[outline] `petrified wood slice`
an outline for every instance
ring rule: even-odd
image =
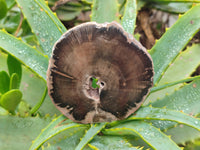
[[[53,49],[53,53],[50,61],[47,75],[47,79],[49,94],[54,104],[62,113],[75,122],[83,123],[106,122],[123,119],[127,117],[138,109],[148,93],[153,81],[153,66],[152,61],[146,49],[129,34],[125,32],[121,26],[115,22],[111,23],[98,24],[93,22],[85,23],[69,30],[58,40]],[[95,79],[97,87],[92,86]]]

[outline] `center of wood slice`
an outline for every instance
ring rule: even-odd
[[[87,77],[85,82],[83,86],[83,91],[86,97],[95,101],[98,103],[100,102],[100,95],[102,90],[106,85],[104,81],[103,81],[98,77],[92,76],[88,76],[90,77]]]

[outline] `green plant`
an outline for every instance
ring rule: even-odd
[[[8,55],[7,62],[9,72],[9,76],[7,73],[8,72],[2,71],[0,73],[0,106],[1,106],[8,111],[13,114],[15,114],[15,110],[17,106],[20,102],[22,98],[22,94],[20,90],[19,89],[21,78],[22,72],[21,63],[13,57],[10,55]]]
[[[200,55],[199,51],[200,45],[196,44],[189,47],[184,51],[182,51],[186,46],[190,39],[199,31],[200,25],[200,4],[196,5],[183,15],[179,17],[178,21],[160,38],[149,52],[153,60],[155,73],[154,80],[154,85],[143,106],[135,113],[125,120],[117,121],[109,123],[89,124],[82,124],[74,123],[62,115],[56,117],[51,121],[52,117],[45,116],[48,113],[59,114],[48,98],[44,100],[46,93],[46,72],[48,64],[48,60],[51,54],[51,50],[54,44],[66,30],[66,29],[56,16],[51,11],[47,5],[43,0],[16,0],[23,13],[25,20],[22,22],[29,27],[21,26],[22,31],[17,33],[23,38],[17,38],[11,34],[16,33],[16,28],[7,32],[4,30],[0,30],[0,48],[11,56],[19,60],[24,66],[23,75],[26,74],[28,68],[36,75],[32,86],[32,90],[28,97],[23,97],[24,101],[33,109],[25,109],[34,115],[23,118],[21,118],[17,114],[13,116],[8,115],[0,106],[0,118],[1,122],[0,126],[1,132],[0,137],[1,149],[21,149],[23,145],[27,149],[36,149],[40,147],[44,149],[84,149],[140,149],[143,147],[153,149],[182,149],[176,144],[185,144],[186,141],[192,141],[200,136],[200,119],[198,118],[200,102],[200,76],[191,77],[191,75],[200,63],[199,57]],[[91,20],[101,23],[106,22],[117,21],[121,23],[125,30],[131,34],[134,32],[136,16],[136,0],[128,0],[121,9],[125,9],[120,11],[117,0],[94,0],[92,10]],[[34,99],[29,100],[30,94],[37,90],[39,85],[43,88],[35,95]],[[26,104],[20,102],[20,106],[17,112],[20,112],[27,107]],[[9,135],[13,135],[11,141],[6,141]],[[8,82],[8,77],[4,71],[2,71],[5,77]],[[37,95],[42,96],[41,100],[35,98]],[[29,43],[27,39],[27,34],[31,37]],[[25,144],[23,140],[27,136]],[[19,142],[11,142],[16,140],[17,138]],[[120,20],[120,13],[123,15]],[[11,143],[8,147],[6,143]],[[35,139],[32,144],[30,142]],[[13,0],[8,1],[13,3]],[[1,83],[5,86],[7,84]]]

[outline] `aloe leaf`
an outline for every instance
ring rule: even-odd
[[[173,82],[164,84],[159,86],[155,86],[151,89],[150,93],[151,93],[167,88],[181,83],[190,82],[197,79],[200,79],[200,74],[199,76],[191,77],[181,80],[180,80]]]
[[[28,117],[22,118],[14,116],[10,116],[9,115],[5,116],[0,116],[0,128],[1,132],[0,137],[0,149],[5,150],[28,150],[31,144],[33,139],[40,133],[42,128],[49,124],[50,120],[50,118],[42,118],[42,119],[38,117]]]
[[[160,40],[156,42],[156,43],[151,50],[150,53],[152,57],[154,65],[154,69],[155,73],[154,78],[154,84],[157,84],[164,73],[168,67],[173,61],[179,53],[185,46],[188,42],[199,29],[200,23],[200,5],[196,5],[181,17],[179,19],[161,38]]]
[[[128,0],[126,3],[124,13],[121,21],[121,25],[122,25],[125,31],[131,34],[135,33],[134,32],[135,25],[136,21],[137,9],[136,0]]]
[[[118,2],[117,0],[93,0],[92,12],[91,17],[91,21],[94,21],[98,23],[110,22],[115,21],[119,21]]]
[[[100,124],[95,124],[90,127],[90,129],[89,129],[81,140],[79,144],[77,146],[75,150],[79,150],[84,148],[85,145],[91,141],[94,137],[96,135],[105,127],[106,123],[98,123]]]
[[[61,122],[65,120],[67,118],[63,115],[60,115],[60,116],[52,120],[52,122],[46,127],[45,127],[35,140],[33,142],[30,148],[31,149],[35,149],[39,147],[41,145],[47,140],[49,139],[45,139],[44,136],[49,132],[57,125]]]
[[[56,118],[44,129],[42,131],[38,136],[33,142],[33,143],[30,148],[30,150],[34,150],[38,148],[45,142],[54,136],[66,130],[68,130],[74,128],[76,128],[73,130],[71,134],[76,131],[75,129],[77,128],[77,129],[82,127],[86,127],[86,125],[74,123],[60,124],[67,119],[66,118],[64,115],[62,115]],[[70,123],[70,120],[69,121]]]
[[[149,0],[152,2],[200,2],[200,0]]]
[[[196,80],[188,84],[176,91],[172,94],[171,95],[167,95],[163,98],[152,103],[152,106],[155,107],[164,107],[164,106],[168,109],[172,109],[174,110],[181,111],[188,114],[193,115],[200,113],[200,108],[199,110],[200,104],[200,100],[199,102],[200,96],[200,80]],[[163,121],[164,122],[158,122],[154,121],[153,124],[158,127],[164,129],[166,129],[170,127],[173,127],[176,123],[171,122],[167,122]]]
[[[17,59],[10,55],[8,55],[7,59],[7,63],[9,74],[11,77],[13,73],[16,73],[18,76],[19,80],[19,84],[20,84],[22,73],[22,69],[21,64]]]
[[[181,88],[177,91],[170,95],[166,95],[163,99],[158,100],[153,103],[152,104],[153,107],[164,107],[164,106],[168,109],[174,109],[172,110],[182,111],[188,114],[196,114],[200,113],[200,108],[199,110],[200,104],[200,100],[199,102],[200,96],[200,79],[198,79],[188,84]]]
[[[43,150],[54,150],[58,149],[58,147],[61,149],[65,150],[67,147],[67,150],[74,150],[80,141],[80,137],[82,137],[83,136],[85,132],[85,128],[76,128],[76,132],[70,135],[68,133],[64,132],[63,132],[59,134],[60,136],[58,137],[56,136],[51,139],[51,141],[49,140],[48,139],[47,143],[43,144],[42,147]],[[88,149],[88,147],[83,149],[84,150]],[[91,150],[90,148],[89,150]]]
[[[171,136],[172,140],[178,144],[180,144],[185,145],[186,143],[186,142],[190,141],[194,141],[195,139],[199,139],[200,135],[200,131],[198,131],[195,129],[191,127],[185,125],[179,124],[181,125],[178,125],[175,127],[169,129],[164,133]]]
[[[177,13],[177,14],[181,13],[185,13],[187,11],[191,8],[192,8],[192,7],[194,3],[192,2],[188,2],[183,0],[182,2],[171,2],[171,1],[169,2],[165,1],[167,2],[162,2],[164,1],[150,3],[150,7],[153,7],[160,10],[172,13]]]
[[[0,48],[4,49],[7,52],[11,55],[16,57],[17,58],[26,65],[30,68],[40,76],[46,79],[46,71],[48,67],[48,58],[43,55],[40,53],[35,49],[24,43],[22,40],[18,39],[2,30],[0,30]]]
[[[160,86],[165,85],[168,83],[171,83],[179,81],[189,77],[196,69],[199,66],[200,62],[200,53],[199,48],[200,50],[200,44],[196,44],[189,47],[184,51],[180,53],[173,63],[171,64],[162,77],[160,81],[157,85],[158,86],[152,88],[156,88]],[[145,104],[146,104],[150,101],[154,101],[159,98],[163,98],[166,94],[170,95],[169,94],[173,93],[175,89],[180,87],[183,84],[178,84],[171,87],[163,89],[163,90],[155,92],[156,93],[151,93],[147,99],[145,100]]]
[[[152,120],[173,121],[177,123],[184,124],[188,126],[192,127],[199,131],[200,131],[200,119],[189,116],[189,115],[179,111],[171,110],[163,108],[144,107],[143,107],[139,107],[141,108],[133,115],[128,118],[128,119],[120,121],[116,121],[109,124],[111,126],[115,126],[119,124],[121,122],[126,122],[128,120]]]
[[[181,150],[169,137],[164,134],[159,130],[151,125],[150,125],[147,123],[139,121],[133,121],[131,122],[123,123],[117,126],[113,127],[112,128],[103,130],[103,133],[107,135],[131,135],[138,136],[141,138],[154,149],[158,149],[167,150],[171,149],[176,150]]]
[[[7,72],[3,71],[0,71],[0,94],[4,94],[5,93],[9,90],[10,81],[9,74],[8,76]]]
[[[139,148],[134,147],[129,143],[128,143],[126,139],[120,136],[95,136],[92,141],[88,144],[91,148],[95,149],[104,150],[102,149],[115,150],[125,149],[128,150],[139,150]]]
[[[146,107],[142,107],[135,113],[137,114],[132,116],[127,120],[136,120],[140,119],[161,120],[165,120],[174,121],[178,123],[184,124],[192,127],[200,131],[200,119],[196,118],[194,118],[184,113],[172,110],[160,108]]]
[[[10,90],[13,89],[19,89],[19,86],[20,85],[19,81],[20,83],[19,78],[17,73],[13,73],[10,78],[10,84],[9,88]]]
[[[22,95],[21,91],[17,89],[12,89],[14,90],[11,90],[5,93],[1,96],[0,103],[2,107],[3,107],[12,113],[14,113],[15,110],[20,101],[21,101]]]
[[[41,45],[46,55],[51,56],[52,48],[54,44],[61,36],[66,30],[62,23],[59,20],[52,12],[48,7],[43,0],[30,0],[26,1],[22,0],[16,0],[16,1],[21,8],[23,13],[32,29]]]

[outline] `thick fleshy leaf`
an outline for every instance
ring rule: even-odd
[[[21,8],[23,13],[36,36],[46,55],[51,56],[52,48],[54,44],[61,36],[66,30],[66,29],[56,16],[52,12],[43,0],[25,0],[27,1],[21,0],[16,0],[16,1]]]
[[[7,60],[7,64],[10,77],[11,77],[13,73],[16,73],[17,74],[19,79],[17,80],[19,80],[19,84],[20,84],[22,73],[22,69],[21,64],[17,59],[10,55],[8,55]]]
[[[123,123],[117,126],[113,127],[112,128],[103,130],[103,133],[107,135],[129,135],[138,136],[141,138],[154,149],[158,149],[167,150],[171,149],[176,150],[181,150],[169,137],[164,134],[159,130],[151,125],[148,124],[148,123],[137,121],[133,121],[131,122]]]
[[[7,5],[5,0],[0,0],[0,19],[1,19],[6,16],[7,12]]]
[[[163,99],[158,100],[153,103],[152,104],[153,107],[166,107],[167,109],[171,109],[179,111],[181,111],[188,114],[193,115],[200,113],[200,100],[199,102],[200,96],[200,80],[196,80],[192,82],[179,89],[179,90],[170,95],[166,95]],[[157,127],[161,128],[162,129],[166,129],[175,125],[175,123],[171,122],[167,122],[163,121],[159,122],[154,121],[153,124]]]
[[[126,32],[130,33],[131,34],[135,33],[134,32],[135,25],[136,21],[137,9],[136,0],[128,0],[126,3],[124,13],[122,19],[121,24]]]
[[[168,109],[174,109],[172,110],[182,111],[188,114],[196,114],[200,113],[200,100],[199,102],[200,96],[200,79],[198,80],[196,80],[188,84],[176,91],[172,94],[171,95],[167,95],[162,99],[158,100],[153,103],[152,104],[153,107],[164,107],[164,106]]]
[[[38,135],[45,126],[49,124],[50,120],[50,118],[44,118],[42,119],[38,117],[30,117],[22,118],[14,116],[10,116],[6,115],[8,116],[0,116],[0,149],[5,150],[28,150],[31,144],[33,139]]]
[[[9,74],[8,76],[7,72],[3,71],[0,71],[0,94],[4,94],[5,93],[9,90],[10,81]]]
[[[41,146],[42,144],[54,136],[64,131],[68,130],[72,131],[71,132],[71,133],[68,134],[74,134],[72,133],[76,132],[76,127],[77,129],[82,127],[84,128],[88,127],[85,125],[76,123],[72,123],[71,120],[67,120],[68,122],[64,124],[60,124],[67,119],[66,118],[64,115],[62,115],[60,116],[55,119],[44,129],[42,131],[38,136],[33,142],[33,143],[30,148],[30,150],[34,150]],[[69,129],[72,129],[73,127],[73,130],[71,130]]]
[[[152,2],[184,2],[182,1],[187,2],[200,2],[200,0],[149,0]]]
[[[22,66],[22,72],[23,76],[22,77],[20,86],[20,90],[23,94],[23,99],[27,104],[28,102],[29,107],[33,108],[41,99],[43,95],[44,91],[46,87],[46,82],[41,78],[30,70],[30,69],[23,65]],[[54,114],[59,115],[61,114],[56,108],[51,101],[51,100],[48,95],[47,95],[42,105],[39,110],[40,115],[44,117],[47,113],[48,114],[51,116],[56,115]],[[0,69],[2,70],[6,70],[7,72],[7,54],[0,51]],[[29,110],[30,112],[30,109]]]
[[[0,102],[1,106],[8,110],[9,111],[13,113],[14,113],[15,110],[20,101],[21,101],[22,95],[21,91],[17,89],[12,89],[14,90],[11,90],[5,93],[1,96]]]
[[[95,136],[91,142],[89,144],[90,147],[94,149],[98,149],[101,150],[105,149],[112,150],[121,150],[119,149],[124,150],[122,149],[129,150],[139,150],[139,148],[133,147],[132,146],[130,143],[128,143],[126,139],[120,136]]]
[[[100,124],[95,124],[90,127],[90,129],[89,129],[81,140],[79,144],[77,146],[75,150],[83,149],[85,145],[91,141],[94,137],[96,135],[105,127],[106,123],[98,123]]]
[[[171,128],[165,132],[165,134],[170,135],[173,141],[177,143],[178,144],[180,144],[185,145],[186,143],[186,142],[190,141],[194,141],[195,139],[199,139],[200,135],[200,131],[198,131],[195,129],[191,127],[185,125],[179,124],[181,125],[177,125],[176,127]]]
[[[94,21],[98,23],[110,22],[115,21],[119,21],[118,2],[117,0],[93,0],[92,12],[91,17],[91,21]]]
[[[184,1],[179,2],[175,1],[174,2],[170,1],[161,1],[149,3],[151,4],[148,6],[153,7],[160,10],[165,11],[172,13],[176,13],[181,14],[179,13],[184,13],[190,9],[191,7],[192,9],[193,2],[188,2],[184,0]]]
[[[20,84],[19,81],[20,83],[19,78],[19,77],[17,73],[13,73],[10,78],[10,84],[9,88],[10,90],[13,89],[18,89]]]
[[[200,62],[200,53],[199,48],[200,50],[200,44],[195,44],[190,47],[187,47],[187,49],[179,54],[179,55],[175,60],[169,67],[164,74],[161,79],[157,86],[165,85],[167,83],[176,82],[176,81],[184,79],[190,76],[196,69],[199,66]],[[163,98],[166,94],[170,95],[169,94],[173,93],[175,89],[176,89],[183,85],[182,84],[178,84],[173,86],[150,94],[148,98],[145,100],[145,104],[148,104],[149,101],[154,101],[158,99],[159,98]]]
[[[11,55],[14,56],[27,66],[30,68],[40,76],[46,79],[46,72],[48,65],[48,58],[44,56],[44,55],[40,53],[35,49],[24,43],[22,40],[18,39],[4,31],[0,30],[0,48],[4,49],[7,52]]]
[[[145,107],[141,107],[136,113],[136,114],[128,118],[128,120],[136,120],[140,119],[155,120],[168,120],[173,121],[190,126],[200,131],[200,119],[196,118],[193,118],[193,117],[181,112],[176,111],[162,108]]]
[[[58,148],[65,150],[67,147],[67,150],[75,150],[76,146],[79,144],[80,140],[80,139],[85,133],[85,128],[76,128],[76,129],[74,133],[69,135],[67,131],[67,134],[65,131],[54,137],[50,140],[47,141],[47,145],[46,143],[42,145],[42,148],[45,150],[57,150]],[[88,146],[83,149],[84,150],[93,150],[89,148],[88,147]]]
[[[179,53],[185,46],[188,42],[199,29],[200,23],[200,5],[196,5],[185,14],[181,17],[179,19],[161,38],[159,41],[158,40],[152,49],[151,49],[150,53],[152,57],[154,65],[154,69],[155,73],[154,78],[154,84],[157,84],[164,73],[168,67],[173,61]]]

